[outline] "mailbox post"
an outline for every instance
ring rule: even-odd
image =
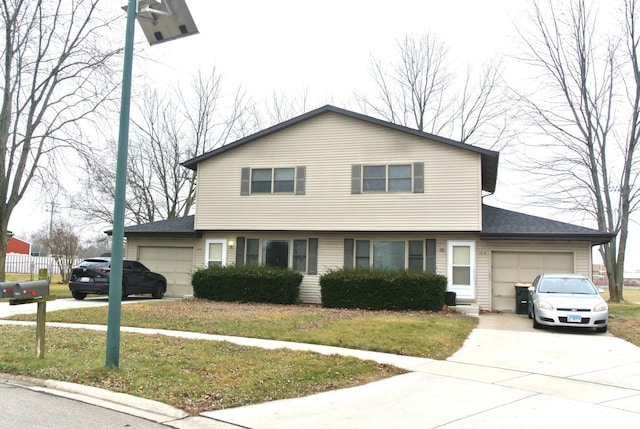
[[[36,336],[36,358],[40,359],[44,358],[45,350],[45,334],[46,312],[46,302],[55,299],[55,296],[50,295],[50,289],[48,280],[40,280],[38,281],[16,282],[8,282],[0,284],[0,290],[2,290],[2,296],[10,296],[14,297],[10,301],[10,305],[18,305],[32,303],[37,303]],[[12,295],[8,295],[8,290],[12,290]]]

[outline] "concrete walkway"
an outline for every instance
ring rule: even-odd
[[[640,427],[640,348],[607,334],[575,330],[533,330],[527,316],[508,314],[482,314],[479,324],[459,351],[446,361],[440,361],[339,348],[273,341],[123,327],[123,331],[160,334],[208,340],[224,340],[244,345],[271,348],[284,347],[327,354],[336,353],[392,364],[410,371],[409,373],[361,386],[303,397],[205,413],[197,417],[188,417],[179,410],[156,402],[77,385],[66,386],[52,380],[40,387],[63,395],[71,389],[78,399],[98,398],[104,406],[122,407],[124,412],[144,413],[145,417],[176,428],[353,428],[522,428],[583,427],[587,428]],[[105,326],[91,325],[87,329],[105,330]],[[52,326],[78,326],[48,323]]]

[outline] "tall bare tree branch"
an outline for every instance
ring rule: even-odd
[[[534,202],[566,211],[584,212],[597,222],[598,228],[617,235],[611,242],[600,247],[600,251],[608,271],[611,301],[622,302],[625,253],[628,237],[629,218],[638,205],[638,162],[635,156],[639,138],[640,84],[637,24],[638,10],[636,0],[625,0],[620,17],[622,31],[618,34],[601,34],[598,16],[585,0],[573,0],[556,9],[557,3],[532,1],[531,32],[520,34],[528,52],[522,62],[539,71],[538,81],[545,83],[532,92],[520,94],[520,99],[526,107],[531,124],[538,129],[540,137],[527,161],[527,170],[537,176],[542,191],[536,194]]]
[[[110,61],[118,51],[106,44],[104,36],[112,23],[98,12],[99,0],[2,0],[0,6],[2,37],[1,87],[2,99],[0,111],[0,199],[0,280],[4,278],[4,265],[8,223],[13,212],[44,166],[59,149],[66,147],[80,149],[77,136],[80,122],[89,122],[103,102],[111,97],[115,89],[109,68]]]

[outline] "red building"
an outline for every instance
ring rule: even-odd
[[[24,241],[14,237],[9,239],[7,244],[6,253],[8,254],[12,253],[30,255],[31,243]]]

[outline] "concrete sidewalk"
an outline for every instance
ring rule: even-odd
[[[394,365],[407,369],[409,373],[361,386],[304,397],[224,410],[207,412],[197,417],[189,417],[170,407],[126,395],[111,395],[105,391],[100,395],[84,391],[82,386],[76,387],[75,395],[101,398],[107,404],[111,399],[131,413],[137,410],[148,418],[176,428],[301,428],[487,428],[508,427],[531,428],[568,427],[640,427],[640,348],[610,335],[584,331],[550,330],[534,331],[527,316],[508,314],[480,315],[480,323],[459,351],[446,361],[439,361],[332,347],[192,333],[123,327],[123,331],[176,336],[209,340],[223,340],[245,345],[269,348],[288,348],[328,354],[337,353]],[[42,388],[65,391],[69,386],[51,384]],[[106,326],[92,325],[88,329],[105,330]],[[50,323],[51,326],[79,326]],[[0,321],[6,324],[18,322]]]

